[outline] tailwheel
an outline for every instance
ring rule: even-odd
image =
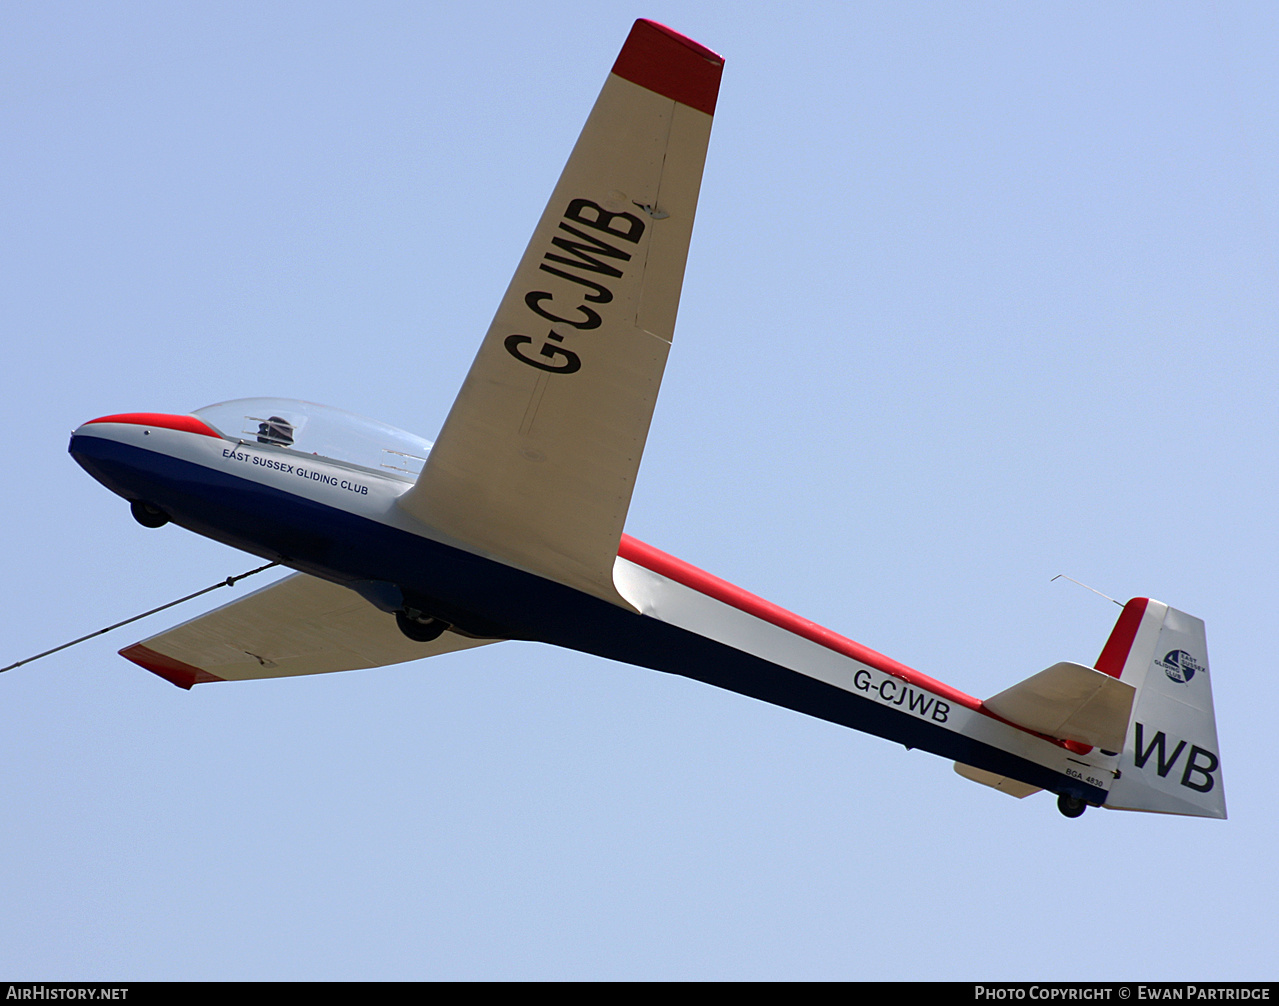
[[[149,528],[160,528],[169,522],[170,517],[158,507],[140,500],[131,501],[131,514],[138,523]]]
[[[1065,794],[1060,794],[1058,798],[1057,805],[1060,813],[1069,818],[1078,818],[1084,813],[1088,805],[1083,799]]]
[[[416,642],[427,642],[435,640],[449,628],[449,624],[438,619],[421,616],[415,618],[398,611],[395,615],[397,625],[402,633],[408,638]]]

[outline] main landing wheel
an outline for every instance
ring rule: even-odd
[[[159,528],[168,523],[170,519],[160,508],[140,500],[136,500],[131,503],[131,514],[137,522],[145,527],[152,528]]]
[[[1088,805],[1085,801],[1079,798],[1065,794],[1059,794],[1057,805],[1061,814],[1069,818],[1078,818],[1084,813]]]
[[[448,628],[448,624],[438,619],[429,618],[421,621],[409,617],[402,612],[397,612],[395,616],[397,625],[402,633],[411,640],[418,642],[427,642],[435,640]]]

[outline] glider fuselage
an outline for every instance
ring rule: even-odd
[[[544,642],[702,681],[1045,788],[1102,804],[1113,758],[1095,751],[1086,755],[985,714],[977,700],[624,535],[614,572],[620,594],[633,605],[628,609],[477,553],[430,531],[396,505],[413,480],[274,444],[227,438],[195,417],[133,414],[88,422],[73,433],[70,452],[91,475],[124,499],[149,502],[180,526],[253,554],[355,590],[390,612],[397,594],[469,635]]]

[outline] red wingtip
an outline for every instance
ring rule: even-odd
[[[710,115],[714,114],[724,59],[711,50],[665,26],[642,18],[636,21],[614,65],[612,72],[634,83]]]
[[[150,649],[139,643],[118,651],[120,655],[165,679],[176,686],[189,690],[195,683],[204,683],[224,680],[202,669]]]

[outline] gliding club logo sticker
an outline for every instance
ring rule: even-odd
[[[1158,662],[1164,669],[1167,676],[1172,680],[1179,683],[1188,683],[1195,674],[1204,669],[1189,652],[1182,650],[1174,650],[1168,652],[1162,660]]]

